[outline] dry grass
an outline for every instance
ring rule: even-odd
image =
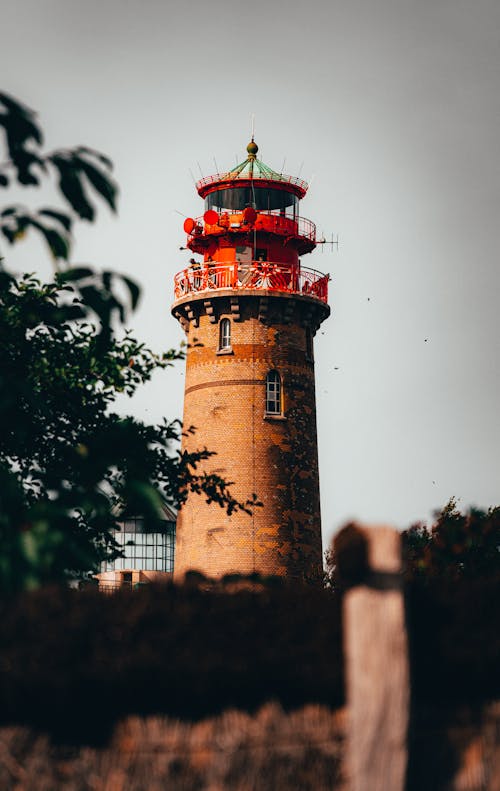
[[[233,710],[192,724],[165,717],[129,717],[116,726],[110,744],[104,748],[76,747],[71,748],[54,745],[47,737],[21,726],[0,729],[0,787],[6,791],[180,791],[309,791],[345,791],[341,775],[341,759],[344,737],[344,716],[342,711],[333,712],[325,706],[311,705],[286,714],[277,703],[268,703],[253,715]]]

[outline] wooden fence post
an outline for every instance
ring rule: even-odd
[[[348,720],[347,769],[350,791],[404,791],[408,756],[408,731],[410,698],[408,644],[402,583],[401,537],[397,530],[386,527],[367,528],[351,525],[340,532],[334,543],[339,578],[346,586],[353,585],[345,593],[343,606],[345,671],[347,691]]]

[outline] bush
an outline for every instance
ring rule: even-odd
[[[161,713],[193,719],[219,712],[230,706],[252,711],[267,700],[277,700],[285,707],[296,707],[314,701],[335,707],[343,703],[343,680],[339,599],[322,589],[281,587],[258,593],[243,591],[238,593],[204,592],[191,587],[149,587],[135,592],[123,591],[107,598],[95,591],[79,592],[61,589],[46,589],[23,595],[0,610],[0,715],[2,722],[35,725],[65,737],[91,739],[104,737],[115,720],[123,715]]]

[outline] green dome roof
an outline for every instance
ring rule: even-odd
[[[203,178],[196,184],[199,194],[203,196],[213,185],[225,182],[233,182],[241,180],[262,180],[278,182],[284,185],[290,185],[289,190],[303,197],[307,191],[308,187],[308,183],[298,178],[274,171],[263,162],[257,158],[258,147],[253,138],[248,145],[246,150],[248,155],[246,159],[228,172],[222,173],[216,175]]]
[[[247,147],[248,155],[246,159],[228,172],[224,178],[239,179],[263,179],[304,185],[307,190],[306,183],[292,177],[276,172],[256,157],[258,151],[258,147],[253,138]]]

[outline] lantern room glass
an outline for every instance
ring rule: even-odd
[[[295,219],[298,213],[298,198],[293,194],[284,190],[266,188],[256,185],[252,187],[239,187],[216,190],[208,195],[205,200],[205,210],[225,211],[234,212],[243,211],[246,207],[250,206],[261,212],[277,213],[290,218]]]

